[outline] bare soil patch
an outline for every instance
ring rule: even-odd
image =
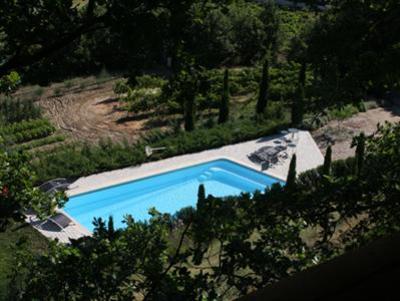
[[[368,110],[367,112],[359,113],[352,117],[342,121],[333,120],[323,127],[313,132],[312,135],[323,153],[324,154],[327,147],[327,141],[326,136],[333,138],[334,144],[332,147],[332,154],[333,160],[344,159],[354,155],[354,150],[351,146],[352,138],[362,132],[368,135],[372,134],[376,131],[378,123],[382,124],[386,121],[391,122],[400,122],[400,117],[398,109],[394,107],[386,108],[379,107],[374,109]]]
[[[39,104],[44,110],[46,116],[52,120],[52,122],[66,134],[73,139],[90,142],[95,142],[101,139],[109,139],[120,142],[126,140],[130,142],[135,141],[146,128],[146,122],[150,116],[133,116],[120,109],[120,105],[116,96],[113,91],[113,87],[117,79],[112,79],[108,81],[100,84],[94,84],[84,88],[71,87],[69,90],[63,91],[62,95],[55,96],[48,92],[40,99]]]

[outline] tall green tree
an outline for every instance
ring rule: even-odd
[[[325,158],[324,156],[323,170],[323,174],[326,175],[330,175],[331,171],[332,157],[332,149],[331,145],[329,145],[326,151]]]
[[[315,79],[314,84],[315,92],[322,102],[331,104],[341,101],[353,102],[372,94],[383,96],[385,92],[397,88],[400,77],[399,66],[400,51],[398,46],[400,42],[400,36],[396,33],[400,31],[400,24],[397,19],[400,14],[400,7],[398,1],[390,0],[370,0],[367,5],[364,0],[345,0],[343,1],[329,1],[330,8],[325,10],[320,16],[307,38],[309,46],[306,57],[313,67]]]
[[[366,138],[364,133],[361,133],[359,136],[354,139],[353,145],[356,145],[355,156],[356,159],[355,172],[357,176],[360,176],[363,170],[365,157],[365,142]]]
[[[248,65],[261,60],[265,55],[266,51],[271,49],[276,50],[279,21],[277,9],[273,1],[265,1],[261,4],[247,1],[220,1],[217,6],[215,1],[210,1],[207,6],[203,1],[199,1],[192,6],[191,25],[187,33],[188,37],[187,50],[195,56],[202,65],[209,67],[217,66],[222,64],[227,65]]]
[[[299,73],[298,84],[298,86],[295,97],[292,102],[292,125],[295,126],[300,126],[303,122],[304,108],[305,96],[305,92],[306,70],[306,65],[304,61],[301,66]]]
[[[184,127],[186,131],[193,131],[195,127],[196,96],[198,95],[200,86],[200,72],[190,56],[184,56],[180,65],[180,71],[170,79],[163,92],[163,96],[167,98],[172,97],[179,103],[181,111],[183,115]]]
[[[269,59],[267,56],[264,61],[262,72],[262,77],[260,82],[259,89],[258,100],[256,106],[256,115],[261,115],[265,113],[266,108],[268,104],[269,88]]]
[[[296,163],[297,159],[296,154],[294,154],[291,159],[290,163],[287,177],[285,186],[287,190],[292,191],[296,184],[296,178],[297,174],[296,169]]]
[[[203,203],[204,203],[206,199],[206,195],[205,188],[204,184],[200,184],[202,185],[199,185],[198,192],[198,201],[197,205],[201,207]]]
[[[223,90],[220,104],[219,115],[218,123],[222,124],[223,123],[227,122],[229,118],[229,73],[228,69],[225,69],[224,75],[223,86]]]

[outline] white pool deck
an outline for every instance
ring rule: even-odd
[[[264,146],[276,146],[284,135],[273,135],[275,136],[264,137],[254,140],[195,153],[173,157],[166,159],[142,164],[142,165],[96,174],[86,177],[80,178],[70,185],[67,195],[71,196],[110,186],[119,184],[188,166],[224,158],[257,170],[261,172],[261,165],[254,163],[247,157],[253,152]],[[295,141],[296,146],[288,148],[289,158],[278,164],[274,165],[263,172],[269,175],[285,181],[287,175],[291,156],[296,152],[297,160],[297,174],[312,169],[322,164],[324,159],[318,147],[309,132],[305,131],[299,131],[296,135]],[[31,214],[27,214],[27,221],[40,232],[45,236],[51,239],[57,239],[63,243],[68,243],[70,238],[74,239],[92,234],[87,229],[75,221],[65,229],[61,231],[54,226],[41,226],[35,215]],[[292,134],[288,134],[287,137],[292,137]]]

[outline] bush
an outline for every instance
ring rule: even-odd
[[[0,120],[3,120],[6,124],[15,123],[25,120],[33,119],[37,119],[41,117],[42,113],[40,107],[36,106],[32,100],[25,100],[13,99],[9,97],[5,97],[0,99]]]
[[[43,87],[39,86],[36,86],[34,90],[34,95],[38,97],[42,96],[44,92],[44,91]]]
[[[160,77],[148,75],[144,75],[142,76],[136,77],[137,84],[136,87],[139,88],[162,88],[162,87],[166,82],[166,80]]]
[[[100,83],[105,80],[111,77],[110,74],[104,66],[96,76],[97,82]]]
[[[130,89],[126,82],[122,80],[120,80],[116,82],[113,88],[114,93],[119,95],[122,94],[128,93],[130,90]]]
[[[74,85],[72,80],[67,80],[65,81],[64,82],[64,87],[68,89],[69,89]]]
[[[196,210],[194,207],[190,206],[182,208],[173,215],[173,219],[177,221],[181,221],[185,224],[186,224],[192,219],[194,215]]]
[[[54,96],[61,96],[62,94],[62,89],[59,87],[54,88],[54,92],[53,90]]]
[[[340,106],[336,108],[331,109],[328,113],[329,119],[338,119],[340,120],[348,118],[359,112],[359,110],[356,105],[350,104],[348,104],[344,106]]]

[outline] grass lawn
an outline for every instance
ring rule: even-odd
[[[9,271],[11,263],[12,257],[12,247],[21,237],[26,237],[29,244],[30,250],[40,253],[45,251],[47,247],[47,241],[42,235],[27,224],[16,224],[11,227],[5,232],[0,234],[0,301],[6,300],[7,288],[8,282],[7,278]]]

